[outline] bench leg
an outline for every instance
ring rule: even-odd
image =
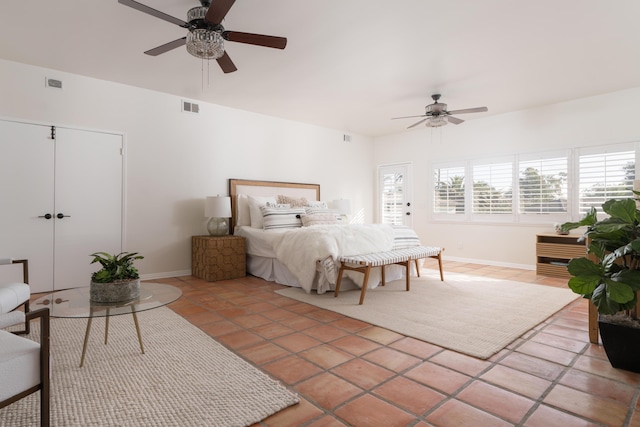
[[[344,263],[341,263],[341,268],[340,268],[336,284],[336,288],[335,290],[334,297],[338,297],[339,291],[340,291],[341,281],[343,276],[344,268]]]
[[[440,252],[437,256],[441,281],[444,281],[442,263],[442,252]]]
[[[404,263],[407,279],[407,292],[409,292],[409,288],[411,281],[411,259],[408,259],[407,262]]]
[[[371,267],[370,265],[367,265],[365,269],[360,299],[359,304],[362,305],[364,301],[365,295],[367,290],[368,282],[369,275]]]
[[[385,267],[383,264],[381,267],[381,285],[384,286],[385,286],[386,282],[385,277]]]
[[[416,273],[417,271],[417,277],[421,277],[420,274],[419,259],[415,259]]]

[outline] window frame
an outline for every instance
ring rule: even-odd
[[[492,223],[532,225],[560,223],[570,221],[578,221],[581,217],[579,209],[580,205],[580,157],[584,155],[613,153],[629,151],[635,151],[635,174],[634,187],[640,188],[640,179],[638,173],[640,154],[640,141],[554,150],[541,152],[525,153],[464,160],[435,162],[431,164],[429,177],[430,183],[428,190],[428,210],[431,220],[439,222]],[[534,160],[553,159],[566,156],[567,162],[567,181],[566,185],[567,211],[555,213],[520,213],[520,163]],[[478,165],[512,162],[512,212],[508,214],[472,213],[473,193],[473,167]],[[437,169],[457,168],[463,167],[465,171],[465,209],[464,214],[435,212],[435,173]]]

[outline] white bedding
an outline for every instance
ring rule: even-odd
[[[315,287],[319,294],[335,288],[338,269],[335,260],[341,255],[352,255],[391,250],[393,245],[394,235],[392,226],[377,224],[353,224],[351,225],[323,225],[278,231],[270,230],[250,229],[250,227],[238,227],[236,233],[247,238],[247,253],[255,256],[274,257],[285,265],[296,278],[300,286],[308,292]],[[361,287],[362,275],[356,273],[350,277]],[[370,283],[375,284],[378,280],[372,277]],[[316,277],[317,271],[321,277]]]

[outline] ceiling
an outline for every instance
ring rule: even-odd
[[[182,47],[153,58],[142,52],[186,35],[186,30],[110,0],[64,0],[33,2],[4,0],[0,6],[0,58],[160,91],[187,98],[341,130],[346,133],[376,136],[406,131],[415,119],[390,120],[394,117],[423,114],[432,93],[441,93],[450,110],[487,106],[488,112],[458,116],[467,120],[640,86],[640,1],[632,0],[603,1],[599,0],[539,0],[530,2],[507,0],[385,0],[237,0],[223,23],[225,29],[287,37],[289,42],[284,50],[227,42],[224,47],[239,70],[225,75],[215,63],[194,58]],[[200,4],[195,0],[138,0],[153,8],[186,21],[186,10]]]

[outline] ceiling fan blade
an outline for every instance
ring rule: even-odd
[[[407,128],[408,129],[410,129],[419,125],[423,123],[429,119],[429,117],[428,117],[424,119],[416,123],[415,123]]]
[[[413,116],[409,116],[397,117],[392,118],[392,120],[399,119],[411,118],[424,117],[428,117],[431,115],[417,115]]]
[[[271,36],[241,32],[231,31],[224,31],[222,35],[224,39],[230,41],[261,46],[282,49],[286,48],[287,39],[283,37]]]
[[[181,38],[173,41],[157,47],[144,52],[146,54],[152,56],[157,56],[161,54],[182,46],[186,45],[186,36]]]
[[[456,125],[464,122],[464,120],[451,116],[446,116],[446,119],[451,123],[456,124]]]
[[[450,114],[460,114],[469,113],[484,112],[488,111],[488,107],[477,107],[475,108],[470,108],[466,109],[454,110],[447,112]]]
[[[184,21],[169,15],[145,5],[133,0],[118,0],[119,3],[133,8],[137,10],[148,14],[166,21],[182,27],[186,28],[190,25]]]
[[[233,5],[236,0],[212,0],[208,10],[205,16],[205,21],[211,24],[218,25],[222,22],[228,12]]]
[[[223,71],[225,73],[230,73],[236,71],[237,69],[227,53],[225,50],[224,55],[217,59],[216,60]]]

